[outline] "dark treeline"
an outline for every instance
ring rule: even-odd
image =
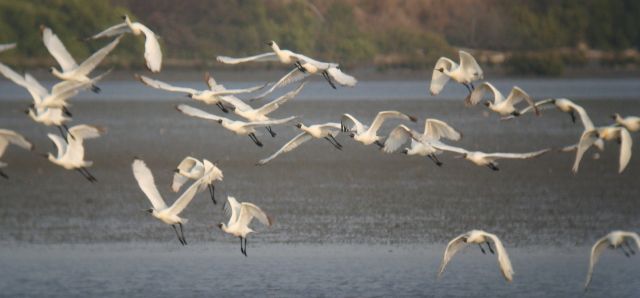
[[[437,0],[379,1],[351,0],[274,0],[270,1],[248,0],[226,1],[186,0],[181,1],[163,0],[49,0],[20,1],[0,0],[0,42],[19,41],[19,51],[3,53],[2,61],[27,67],[53,64],[40,40],[39,24],[50,26],[61,38],[73,55],[82,59],[107,41],[86,43],[78,39],[92,34],[120,21],[120,15],[127,13],[152,28],[161,38],[167,66],[209,66],[217,55],[245,55],[269,50],[264,42],[275,39],[282,47],[312,55],[321,60],[335,60],[354,66],[427,68],[441,55],[455,55],[455,48],[460,47],[513,53],[518,63],[528,65],[531,52],[547,53],[555,49],[585,47],[613,52],[640,48],[640,1],[634,0],[459,0],[455,1]],[[141,65],[142,41],[128,36],[108,60],[110,64],[125,67]],[[534,55],[535,59],[546,60],[546,56]],[[558,63],[570,63],[562,59]]]

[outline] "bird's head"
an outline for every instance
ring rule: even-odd
[[[269,41],[265,43],[267,44],[265,45],[272,46],[273,46],[274,42],[275,41]]]
[[[50,73],[54,73],[55,69],[54,67],[50,67],[49,70]]]
[[[146,210],[142,210],[144,211],[151,214],[152,212],[153,214],[153,209],[144,209]]]
[[[127,20],[128,19],[128,15],[124,14],[126,15],[122,15],[121,18],[123,20]]]
[[[615,113],[609,116],[614,120],[616,120],[621,116],[617,113]]]
[[[220,118],[217,122],[220,124],[224,123],[223,122],[222,118],[221,120]]]
[[[193,98],[193,94],[190,93],[186,95],[186,97],[191,98]]]
[[[349,137],[354,138],[355,136],[355,134],[354,133],[350,133],[349,136]]]
[[[302,123],[297,123],[295,126],[299,129],[303,128],[302,127]]]
[[[490,107],[491,103],[489,101],[485,101],[484,104],[486,107]]]
[[[439,67],[441,68],[437,68],[436,70],[442,73],[444,72],[444,67]]]
[[[179,173],[180,171],[181,170],[177,168],[172,171],[175,173]]]
[[[216,226],[220,229],[223,229],[224,225],[224,223],[220,223]]]
[[[408,155],[409,148],[408,150],[408,148],[404,148],[402,151],[403,154]]]
[[[468,154],[466,153],[464,153],[462,154],[454,157],[459,159],[463,159],[467,158]]]

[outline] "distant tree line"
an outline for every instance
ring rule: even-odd
[[[551,59],[561,67],[565,65],[579,66],[584,61],[551,53],[556,48],[573,48],[582,43],[591,48],[615,52],[631,48],[640,50],[640,0],[460,0],[456,1],[436,0],[377,1],[355,0],[247,0],[225,1],[190,0],[177,1],[167,0],[49,0],[0,0],[0,43],[18,41],[20,49],[2,54],[0,60],[28,67],[55,65],[41,42],[39,28],[41,24],[51,27],[61,38],[71,53],[80,60],[107,42],[85,42],[80,39],[121,21],[120,16],[126,13],[153,28],[160,37],[167,66],[209,67],[215,60],[216,55],[247,55],[270,50],[264,43],[275,39],[282,47],[302,52],[322,60],[340,61],[348,66],[374,66],[380,69],[393,68],[428,69],[440,55],[455,55],[455,48],[462,47],[514,53],[505,64],[517,72],[525,72],[554,74],[557,70],[538,69],[534,66]],[[142,67],[143,41],[128,36],[108,60],[110,64],[120,67]]]

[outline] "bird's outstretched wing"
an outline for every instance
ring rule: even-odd
[[[145,51],[144,55],[146,62],[146,66],[150,71],[155,73],[160,72],[161,68],[162,60],[162,54],[161,50],[160,45],[154,32],[145,26],[139,23],[136,24],[140,24],[140,29],[145,36]]]
[[[494,105],[504,101],[504,97],[501,92],[490,83],[488,82],[483,82],[471,92],[470,96],[467,97],[466,104],[469,105],[475,105],[483,99],[486,92],[490,92],[493,93],[494,99]]]
[[[240,213],[241,206],[239,202],[234,198],[236,197],[228,196],[227,203],[224,207],[226,215],[230,216],[227,226],[228,225],[229,226],[235,223],[238,219],[238,217]]]
[[[284,145],[276,152],[270,156],[259,161],[258,160],[258,165],[263,165],[267,163],[283,153],[289,152],[293,150],[299,146],[303,143],[312,139],[311,135],[305,132],[302,132],[296,136]]]
[[[550,151],[552,149],[545,149],[533,152],[521,153],[489,153],[485,155],[488,157],[494,159],[525,159],[534,158],[542,155]]]
[[[579,165],[582,158],[584,154],[598,139],[597,134],[597,130],[593,129],[592,130],[586,131],[582,134],[579,142],[577,145],[576,156],[573,167],[572,169],[573,173],[577,173],[579,169]]]
[[[361,133],[365,131],[366,127],[354,117],[348,113],[344,113],[341,119],[341,130],[345,132],[349,131],[353,132],[354,131],[357,133]]]
[[[462,133],[461,133],[449,125],[445,122],[437,119],[427,119],[425,122],[425,128],[424,132],[423,137],[433,140],[440,140],[441,138],[445,138],[450,140],[457,141],[462,138]]]
[[[391,153],[397,150],[401,146],[406,143],[410,139],[420,139],[422,135],[404,125],[399,125],[391,131],[389,135],[386,139],[382,148],[385,153]]]
[[[500,239],[496,235],[489,233],[485,233],[485,236],[491,239],[495,246],[497,251],[496,250],[498,261],[499,266],[504,277],[508,282],[512,281],[514,273],[511,262],[506,250],[503,245]]]
[[[84,139],[90,139],[99,137],[106,132],[106,128],[98,126],[87,125],[85,124],[80,124],[70,128],[69,131],[75,140]]]
[[[400,119],[409,121],[413,122],[417,122],[417,118],[413,116],[408,115],[398,111],[382,111],[377,114],[368,130],[373,133],[377,132],[383,123],[388,119]]]
[[[528,93],[527,94],[524,90],[517,86],[514,86],[511,91],[507,97],[507,101],[508,101],[512,104],[510,105],[515,105],[522,101],[523,100],[527,102],[529,106],[529,108],[533,109],[536,114],[537,115],[541,114],[540,113],[537,107]]]
[[[449,242],[445,250],[441,264],[438,271],[438,279],[442,275],[447,265],[455,254],[466,245],[465,240],[467,233],[458,236]]]
[[[45,46],[61,67],[64,72],[70,71],[78,67],[77,63],[67,50],[56,34],[54,34],[50,28],[46,27],[41,27],[42,34],[42,38]]]
[[[135,74],[134,77],[144,84],[150,87],[167,91],[174,92],[189,94],[195,94],[201,92],[191,88],[175,86],[173,85],[141,75]]]
[[[297,88],[287,93],[268,103],[259,108],[258,111],[261,115],[266,115],[276,110],[283,104],[290,100],[295,98],[304,87],[307,81],[303,81]]]
[[[138,183],[138,184],[141,189],[145,194],[151,203],[154,209],[158,210],[162,210],[167,207],[158,190],[155,184],[154,178],[151,172],[143,161],[139,159],[135,159],[132,165],[133,174]]]
[[[83,75],[87,75],[93,71],[102,60],[117,46],[123,36],[119,36],[104,47],[99,50],[93,54],[88,58],[80,64],[76,70],[76,73]]]
[[[7,44],[0,44],[0,52],[3,52],[12,49],[16,47],[17,43],[9,43]]]
[[[261,99],[272,93],[275,89],[286,86],[292,83],[300,81],[308,77],[310,74],[302,72],[297,68],[296,67],[271,86],[270,88],[259,95],[251,99],[253,101]]]
[[[13,144],[27,150],[33,150],[33,144],[24,137],[14,131],[5,129],[0,129],[0,158],[4,153],[6,149],[9,144]]]
[[[474,79],[483,79],[483,71],[475,59],[472,55],[464,51],[459,51],[460,65],[461,69],[463,69],[466,73],[471,74],[473,75]]]
[[[180,214],[188,205],[196,195],[200,187],[204,181],[204,177],[193,182],[193,184],[187,188],[181,196],[169,207],[167,211],[171,214],[176,215]]]
[[[458,147],[448,145],[438,141],[435,141],[430,143],[433,147],[439,150],[462,154],[468,154],[469,152],[468,150]]]
[[[430,91],[431,95],[436,95],[440,93],[448,81],[449,81],[450,77],[442,72],[441,69],[446,70],[450,70],[457,66],[457,63],[456,63],[450,59],[445,57],[441,57],[436,63],[435,67],[432,73],[432,78],[430,84]]]
[[[587,289],[591,281],[594,268],[599,258],[604,251],[608,246],[608,240],[607,235],[597,241],[594,245],[591,250],[590,260],[589,263],[589,267],[585,284],[584,288]]]
[[[252,220],[254,218],[258,219],[261,223],[267,226],[271,226],[272,222],[271,218],[257,206],[251,203],[243,202],[241,205],[240,212],[238,218],[238,222],[240,226],[248,226]]]
[[[619,169],[619,173],[622,173],[628,164],[630,160],[632,153],[632,138],[629,132],[626,128],[621,127],[619,130],[621,142],[620,146]]]
[[[265,53],[247,57],[237,58],[230,57],[226,56],[218,56],[216,57],[217,61],[226,64],[236,64],[253,61],[279,61],[278,57],[277,56],[274,52],[267,52],[269,53]]]
[[[179,104],[181,105],[176,106],[176,109],[186,115],[190,116],[207,120],[216,121],[216,122],[220,120],[225,121],[230,121],[230,120],[224,117],[219,116],[211,114],[199,109],[183,104]]]
[[[327,71],[328,75],[336,82],[341,85],[344,86],[354,87],[357,83],[357,80],[353,76],[343,73],[339,68],[335,67],[331,67],[327,69]]]
[[[249,122],[244,124],[245,127],[258,127],[276,125],[287,123],[297,118],[296,116],[290,116],[290,117],[279,119],[273,119],[265,121],[263,121]]]
[[[196,159],[190,156],[187,156],[181,161],[177,167],[177,171],[175,172],[171,187],[173,192],[177,192],[189,179],[189,178],[179,173],[179,171],[189,172],[193,172],[204,173],[204,167],[203,163]]]
[[[57,159],[61,158],[66,154],[67,150],[67,144],[65,140],[61,137],[57,135],[49,133],[47,135],[52,141],[56,147],[57,151]]]
[[[126,22],[124,22],[112,26],[99,33],[96,34],[86,39],[98,39],[107,37],[111,37],[121,35],[125,33],[130,33],[131,31],[130,27],[128,26]]]

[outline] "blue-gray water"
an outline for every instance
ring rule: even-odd
[[[337,138],[346,148],[339,152],[323,140],[314,140],[260,168],[254,162],[272,153],[297,133],[293,126],[275,127],[278,137],[258,136],[266,145],[260,149],[246,137],[236,136],[214,124],[180,115],[172,106],[186,102],[218,114],[217,108],[202,106],[178,95],[140,88],[137,82],[103,82],[101,95],[84,93],[72,101],[73,123],[100,124],[110,129],[105,137],[86,141],[87,159],[95,162],[91,170],[100,183],[88,184],[78,173],[63,170],[32,153],[11,146],[2,160],[10,163],[4,170],[12,178],[0,181],[0,296],[273,296],[353,297],[372,296],[438,296],[581,297],[591,244],[612,229],[638,230],[640,206],[638,148],[624,174],[617,174],[618,144],[608,143],[599,160],[586,157],[577,176],[570,173],[573,154],[553,152],[532,161],[501,161],[498,173],[443,154],[444,167],[438,168],[426,158],[389,155],[355,143],[343,134]],[[487,116],[482,106],[466,108],[456,94],[464,96],[463,87],[452,85],[437,99],[426,95],[426,82],[362,82],[354,89],[332,90],[320,81],[305,89],[300,100],[293,100],[274,113],[275,118],[300,114],[307,124],[338,120],[342,112],[349,112],[367,122],[380,110],[395,109],[418,116],[422,121],[412,126],[422,129],[425,117],[445,120],[465,134],[457,145],[476,150],[524,152],[576,143],[583,128],[566,115],[550,109],[539,117],[528,116],[504,123],[491,113]],[[218,161],[225,177],[215,190],[220,201],[229,193],[242,201],[254,202],[275,218],[274,227],[266,228],[254,223],[258,232],[249,237],[248,259],[239,253],[238,240],[224,234],[214,226],[226,219],[219,205],[214,207],[204,192],[185,210],[187,247],[181,247],[170,228],[141,211],[150,205],[133,178],[130,167],[134,155],[142,157],[153,171],[161,193],[168,202],[177,197],[168,190],[173,168],[186,154]],[[538,98],[557,93],[574,99],[589,111],[596,125],[608,124],[611,112],[640,115],[640,107],[632,80],[575,80],[572,89],[557,80],[498,81],[499,86],[517,83]],[[454,259],[440,281],[434,278],[447,240],[475,227],[493,232],[503,238],[517,274],[510,285],[501,278],[494,256],[482,254],[477,247],[469,247]],[[596,269],[589,296],[637,297],[640,293],[640,257],[626,258],[620,251],[606,251]],[[0,96],[0,127],[17,130],[35,142],[37,154],[53,150],[45,134],[56,130],[36,125],[20,112],[30,103],[25,93]],[[387,134],[398,122],[390,121],[381,131]],[[570,95],[583,94],[582,88],[592,88],[583,98]]]

